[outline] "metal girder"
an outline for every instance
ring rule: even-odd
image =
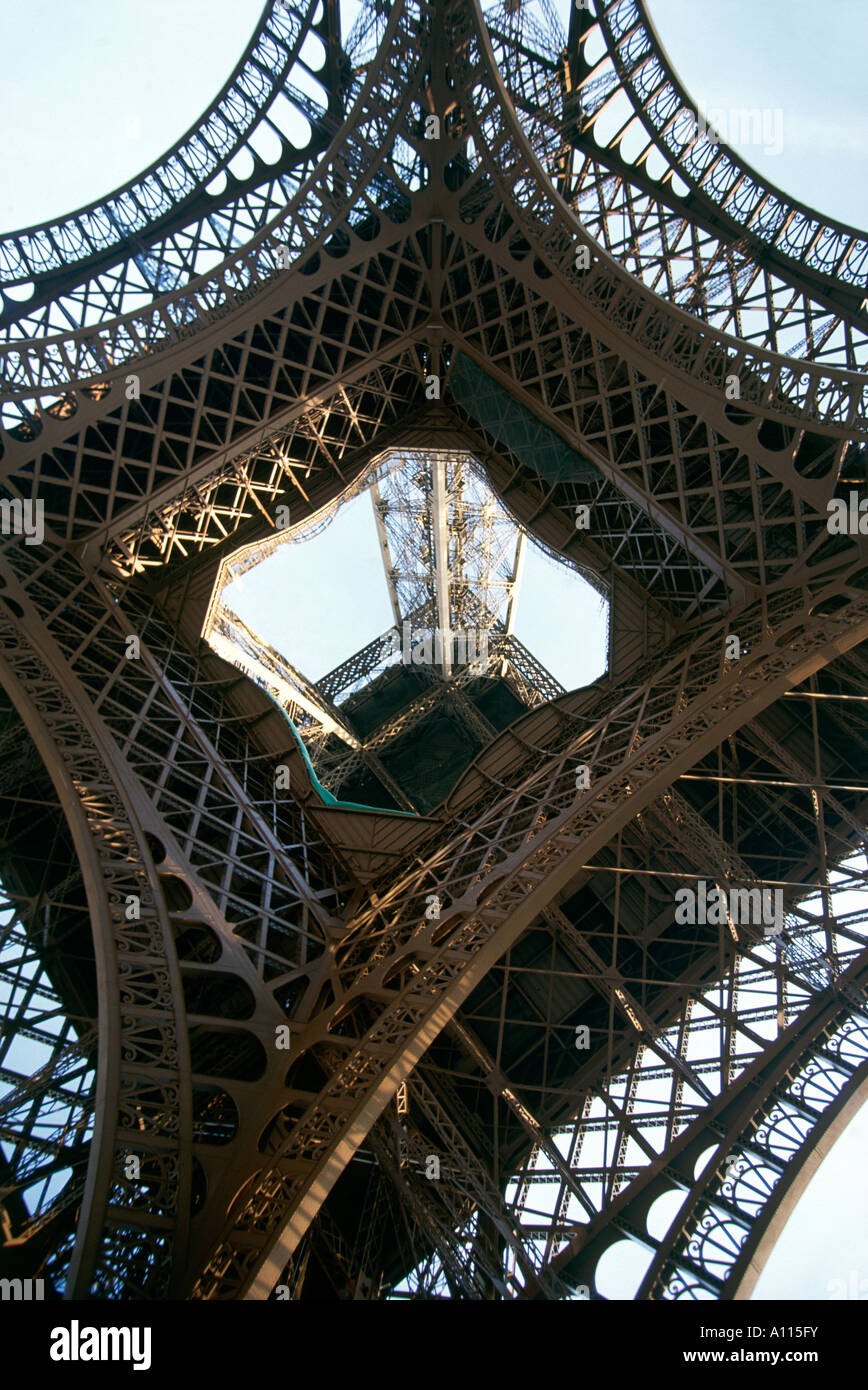
[[[780,351],[865,366],[865,322],[861,300],[868,259],[866,235],[801,205],[761,176],[723,138],[714,143],[702,131],[698,107],[674,73],[642,0],[599,6],[597,18],[581,11],[573,13],[565,63],[561,55],[562,43],[516,45],[515,36],[500,24],[490,30],[498,65],[538,155],[554,183],[605,247],[655,291],[712,323]],[[627,98],[624,120],[601,146],[594,131],[619,96]],[[629,160],[623,156],[623,136],[629,125],[645,139]],[[650,178],[645,166],[655,150],[669,166],[662,180]],[[600,44],[604,52],[591,63],[584,51]]]
[[[449,548],[445,459],[435,459],[433,466],[432,519],[433,561],[438,626],[443,637],[442,673],[445,679],[449,678],[452,670],[451,649],[451,604],[450,585],[451,573]]]
[[[259,638],[222,597],[227,586],[257,563],[256,546],[249,546],[221,565],[201,634],[213,649],[269,690],[297,726],[322,784],[334,793],[364,765],[373,771],[404,811],[413,806],[374,751],[402,736],[446,700],[484,745],[495,731],[459,689],[476,674],[488,675],[491,656],[499,657],[500,672],[523,703],[535,703],[560,686],[511,634],[525,536],[488,495],[481,499],[480,466],[457,451],[435,450],[385,453],[369,485],[385,578],[396,627],[353,655],[315,684],[269,643]],[[407,665],[421,639],[431,644],[430,659],[423,662],[426,673],[438,671],[441,687],[430,686],[362,740],[358,737],[345,710],[338,709],[332,698],[354,693],[398,651]],[[310,538],[310,527],[286,528],[285,543]],[[262,560],[274,553],[276,541],[272,536],[261,547]]]
[[[259,1230],[264,1259],[249,1288],[254,1295],[271,1283],[352,1151],[401,1081],[483,973],[585,859],[595,840],[595,821],[604,843],[655,791],[654,723],[663,715],[661,751],[669,782],[681,763],[695,761],[704,735],[713,747],[727,731],[774,698],[776,683],[794,684],[798,678],[799,647],[812,645],[792,603],[782,602],[779,615],[790,642],[758,638],[753,672],[720,676],[719,629],[674,660],[636,695],[645,733],[640,752],[632,752],[635,726],[621,700],[598,728],[602,743],[586,743],[592,766],[611,770],[595,793],[580,798],[578,820],[570,808],[573,798],[564,783],[580,745],[524,781],[519,799],[524,808],[514,829],[504,832],[510,812],[496,803],[486,818],[500,831],[497,869],[479,872],[480,850],[487,861],[489,837],[480,822],[468,832],[464,853],[452,842],[447,858],[438,856],[378,901],[376,916],[384,919],[391,901],[401,905],[387,934],[380,929],[375,960],[364,964],[364,913],[353,923],[335,959],[346,992],[342,1017],[353,994],[362,1018],[365,998],[381,990],[377,982],[405,956],[426,961],[370,1031],[354,1034],[345,1065],[333,1075],[314,1110],[283,1127],[283,1164],[294,1154],[293,1175],[277,1161],[267,1187],[268,1205],[255,1198],[235,1219],[244,1242],[227,1240],[200,1286],[201,1294],[213,1296],[215,1271],[256,1271],[251,1239]],[[431,945],[432,925],[413,914],[424,916],[426,881],[435,882],[451,904],[453,922],[442,946]],[[528,794],[535,783],[545,798],[552,828],[538,829],[539,813]],[[297,1210],[280,1231],[274,1218],[280,1195]],[[850,645],[860,640],[861,628],[844,621],[835,640]],[[311,1042],[328,1034],[328,1015],[322,1015],[309,1035]],[[609,788],[629,789],[629,810]],[[493,889],[476,910],[482,884],[493,881]],[[733,703],[724,692],[736,684],[741,697]],[[605,752],[605,730],[616,737],[610,753]],[[678,712],[669,730],[672,695]],[[590,812],[584,835],[575,831]],[[814,667],[820,647],[806,660]],[[698,694],[710,678],[705,700]],[[355,1096],[350,1119],[346,1101]],[[551,817],[560,800],[565,809]]]
[[[111,317],[123,308],[124,301],[149,289],[153,296],[197,273],[203,250],[229,250],[242,226],[246,233],[286,198],[284,181],[296,182],[322,144],[326,128],[336,129],[338,113],[333,104],[336,11],[329,4],[320,19],[314,19],[315,6],[267,5],[233,75],[183,143],[108,198],[61,219],[0,238],[0,283],[11,285],[33,282],[38,288],[22,319],[34,336],[57,331],[59,307],[71,323],[87,309],[92,323]],[[332,82],[327,109],[297,84],[306,67],[301,51],[310,34],[316,34],[328,47]],[[307,152],[296,149],[279,114],[282,99],[318,128]],[[280,154],[269,180],[263,185],[263,165],[256,148],[256,137],[268,133],[280,143]],[[205,187],[234,161],[231,192],[216,212]],[[135,234],[135,253],[122,245]],[[240,175],[245,155],[252,172]],[[86,293],[77,276],[87,271]],[[8,307],[3,318],[15,321]]]
[[[865,236],[797,205],[727,150],[682,130],[689,105],[639,0],[617,0],[561,36],[551,10],[404,0],[367,8],[343,48],[336,4],[268,5],[238,69],[190,139],[113,198],[60,221],[0,239],[0,283],[34,286],[29,301],[6,306],[0,336],[4,497],[44,503],[46,540],[33,550],[3,536],[2,671],[13,756],[0,778],[0,871],[12,910],[4,989],[28,979],[9,1027],[49,1047],[49,1060],[30,1077],[5,1068],[2,1244],[71,1293],[124,1297],[266,1297],[283,1270],[294,1297],[318,1248],[354,1280],[374,1262],[369,1247],[349,1260],[337,1183],[367,1142],[382,1149],[405,1265],[424,1266],[423,1287],[461,1297],[560,1296],[623,1234],[652,1252],[641,1297],[733,1296],[747,1288],[800,1171],[859,1094],[864,1074],[864,920],[831,912],[834,869],[865,836],[860,777],[825,786],[842,734],[867,751],[856,712],[783,718],[780,699],[824,669],[844,684],[863,668],[847,654],[868,635],[864,539],[830,537],[825,512],[865,437]],[[281,502],[306,523],[363,486],[390,447],[435,459],[429,597],[438,626],[454,626],[462,566],[477,543],[491,555],[490,520],[457,515],[441,451],[477,456],[525,530],[503,575],[504,612],[471,585],[461,601],[490,632],[503,677],[531,711],[497,739],[456,683],[452,699],[487,745],[436,816],[405,828],[319,808],[309,788],[278,796],[273,768],[292,754],[261,693],[195,645],[219,569],[237,549],[273,534]],[[580,696],[565,696],[511,633],[524,533],[594,568],[641,641],[616,633],[617,672]],[[676,862],[753,881],[760,858],[784,865],[788,825],[797,851],[786,953],[768,962],[758,941],[709,975],[710,942],[675,940],[660,887]],[[576,1006],[609,1008],[604,1034],[619,1074],[594,1059],[568,1073],[517,1044],[504,1061],[510,976],[552,1053]],[[579,468],[552,477],[448,388],[457,361],[470,362]],[[434,1129],[462,1156],[462,1182],[438,1194],[408,1173],[379,1117],[415,1066],[420,1129],[406,1128],[411,1151]],[[467,1070],[433,1084],[460,1008],[461,1044],[497,1083],[492,1151],[467,1145]],[[313,128],[303,151],[281,133],[277,165],[211,184],[287,101]],[[633,164],[594,134],[617,95],[626,98],[648,141]],[[304,694],[344,737],[338,683],[370,674],[370,647]],[[788,805],[767,776],[739,785],[743,750],[788,772],[811,803]],[[484,1044],[481,990],[505,961],[497,1054]],[[679,1220],[656,1242],[645,1222],[653,1198],[672,1188],[688,1195]],[[299,86],[312,33],[325,45],[322,102]],[[93,933],[74,983],[58,949],[79,934],[88,907]],[[555,954],[544,1005],[531,951],[541,933]],[[657,988],[671,964],[689,997],[677,1019]],[[401,575],[416,575],[389,539],[392,614],[401,615]],[[27,1207],[29,1181],[72,1169],[64,1189]],[[657,1159],[640,1105],[648,1086],[667,1140]],[[548,1122],[586,1094],[563,1153]],[[353,836],[378,840],[367,878],[346,851]],[[554,980],[579,974],[591,982],[558,1006]],[[558,1183],[550,1213],[532,1212],[527,1193]],[[589,1134],[613,1146],[605,1163],[581,1157]],[[800,909],[798,889],[817,882],[822,914]],[[590,506],[594,532],[584,541],[572,522],[578,504]],[[659,183],[644,168],[654,148],[671,170]],[[27,842],[28,816],[45,838],[43,862]],[[739,663],[723,657],[728,632],[742,641]],[[129,1153],[141,1159],[140,1180],[119,1172]],[[745,1168],[720,1177],[732,1144]],[[591,787],[576,792],[576,765],[592,768]],[[599,64],[584,62],[593,35],[604,41]],[[22,751],[21,726],[37,746],[36,767]],[[443,399],[429,404],[424,384],[433,371]],[[52,1034],[40,998],[66,1019]],[[645,954],[619,970],[623,942]],[[440,120],[439,140],[426,140],[425,114]],[[578,926],[558,905],[571,892]],[[349,754],[378,764],[375,745]],[[675,842],[654,846],[650,822]]]
[[[816,999],[778,1039],[764,1050],[634,1177],[629,1177],[607,1208],[569,1237],[551,1261],[551,1272],[594,1288],[594,1272],[604,1251],[621,1238],[638,1238],[655,1254],[637,1297],[670,1299],[687,1296],[699,1289],[716,1297],[735,1297],[745,1281],[747,1297],[759,1271],[753,1256],[807,1156],[868,1078],[868,1046],[863,1028],[854,1028],[839,1000],[826,994]],[[684,1192],[686,1199],[663,1240],[651,1239],[646,1226],[648,1211],[663,1192]],[[864,951],[851,969],[864,990],[866,958]],[[696,1162],[711,1146],[712,1152],[699,1168]],[[820,1087],[828,1077],[829,1094],[822,1097]],[[724,1163],[730,1153],[737,1167]]]
[[[389,548],[389,543],[384,521],[384,515],[388,504],[383,501],[376,480],[371,486],[370,492],[378,539],[381,548],[384,570],[395,626],[400,629],[402,616],[395,583],[394,568]]]
[[[97,971],[106,982],[100,994],[99,1045],[95,1091],[99,1102],[86,1117],[95,1125],[85,1176],[77,1176],[63,1200],[81,1202],[76,1243],[70,1252],[66,1289],[69,1297],[99,1288],[108,1296],[121,1276],[129,1290],[147,1285],[154,1295],[170,1296],[177,1288],[179,1251],[183,1260],[189,1234],[191,1166],[191,1085],[179,975],[171,947],[168,915],[161,897],[153,891],[156,879],[142,826],[114,785],[105,750],[80,718],[71,700],[57,689],[55,672],[39,650],[4,622],[2,682],[46,762],[73,835],[90,906]],[[118,1170],[128,1155],[136,1157],[140,1169],[135,1182],[119,1183]],[[133,918],[127,910],[131,901],[137,905]]]

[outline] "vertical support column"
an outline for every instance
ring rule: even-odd
[[[450,572],[449,559],[448,498],[445,457],[440,453],[433,455],[432,469],[433,481],[432,510],[432,529],[434,545],[436,594],[438,621],[442,646],[442,670],[444,679],[450,679],[452,668]]]

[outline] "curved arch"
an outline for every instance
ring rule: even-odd
[[[721,396],[727,376],[733,374],[750,386],[746,399],[762,409],[848,432],[866,419],[868,389],[858,374],[803,362],[797,371],[790,359],[756,349],[743,341],[711,330],[690,315],[654,295],[619,266],[587,233],[548,181],[515,117],[493,55],[478,0],[472,6],[455,9],[451,23],[458,52],[454,71],[462,75],[467,112],[475,106],[470,94],[481,75],[489,84],[480,110],[473,110],[476,145],[487,148],[488,169],[501,179],[503,196],[532,235],[539,259],[548,262],[604,323],[615,323],[652,357],[687,376],[711,398]],[[308,259],[330,234],[370,207],[364,188],[375,181],[402,129],[415,92],[406,68],[408,43],[400,43],[401,24],[413,27],[412,5],[406,0],[391,11],[375,75],[369,72],[357,101],[319,168],[303,184],[286,211],[253,238],[246,249],[223,264],[218,274],[198,277],[141,311],[114,318],[98,338],[85,329],[36,342],[7,344],[0,353],[11,365],[9,401],[116,373],[120,365],[167,350],[205,313],[210,318],[259,293],[279,267],[281,245]],[[373,137],[368,156],[376,161],[362,184],[355,173],[363,127],[368,126]],[[589,268],[579,276],[572,261],[577,240],[592,254]],[[329,170],[349,192],[336,207]],[[731,427],[720,409],[715,424],[726,436]],[[58,373],[62,344],[62,357],[73,366]],[[289,233],[286,243],[276,243],[274,232]],[[33,368],[50,380],[37,382]],[[412,170],[405,170],[405,181],[412,186]],[[383,110],[390,114],[383,129]]]
[[[635,752],[624,700],[614,696],[609,715],[542,764],[538,749],[532,757],[533,770],[509,797],[493,796],[480,816],[384,893],[375,906],[359,912],[345,932],[334,961],[345,1003],[373,994],[397,957],[411,949],[430,957],[362,1036],[343,1039],[349,1052],[307,1112],[285,1126],[266,1186],[236,1210],[195,1290],[199,1297],[265,1297],[347,1162],[400,1084],[478,981],[583,863],[684,767],[794,683],[831,658],[841,641],[856,644],[868,629],[868,603],[858,601],[831,620],[794,620],[796,605],[784,597],[773,625],[792,639],[783,648],[767,635],[755,610],[756,642],[750,672],[720,676],[720,630],[717,625],[668,661],[632,698],[639,698],[644,738]],[[431,924],[423,922],[425,896],[433,874],[447,901],[446,919],[454,925],[438,947],[431,942]],[[579,746],[604,773],[594,790],[576,797],[570,774]],[[325,1009],[297,1039],[301,1049],[328,1038],[330,1019]],[[676,689],[694,695],[685,711],[670,709],[674,671],[682,673]],[[492,839],[507,855],[504,863],[489,867]],[[534,787],[546,806],[542,825]],[[373,928],[377,951],[371,956],[370,933]]]
[[[100,1092],[101,1102],[96,1111],[94,1136],[91,1142],[82,1207],[67,1285],[81,1297],[87,1292],[95,1258],[94,1233],[102,1228],[110,1184],[114,1153],[114,1119],[117,1109],[120,1081],[120,1025],[118,996],[108,988],[115,969],[110,913],[104,878],[82,805],[54,738],[14,669],[7,654],[19,636],[11,623],[4,619],[0,623],[0,681],[25,726],[51,778],[75,846],[87,896],[97,968],[98,1016],[98,1064],[94,1089]]]
[[[692,1108],[688,1122],[670,1130],[666,1142],[618,1164],[625,1180],[602,1202],[589,1206],[587,1221],[564,1231],[542,1272],[595,1288],[595,1272],[607,1250],[626,1235],[649,1251],[646,1272],[636,1285],[636,1299],[746,1298],[781,1228],[776,1214],[784,1203],[788,1211],[811,1174],[804,1168],[819,1147],[828,1146],[864,1093],[868,1072],[868,1035],[865,991],[868,954],[862,937],[861,949],[847,952],[847,973],[820,987],[812,980],[788,1029],[771,1040],[757,1035],[754,1007],[738,999],[742,992],[755,1000],[758,981],[773,979],[782,965],[789,974],[786,953],[751,954],[744,992],[739,986],[742,968],[734,965],[725,999],[741,1038],[730,1055],[744,1059],[727,1082]],[[657,1096],[659,1061],[668,1055],[670,1082],[677,1086],[678,1056],[641,1043],[631,1061],[626,1053],[622,1062],[643,1080],[631,1087],[639,1116],[650,1085]],[[687,1003],[670,1037],[699,1037],[715,1006],[716,981]],[[580,1161],[581,1135],[612,1114],[596,1104],[569,1122],[577,1134],[575,1178],[579,1184],[593,1173],[594,1155]],[[679,1194],[677,1206],[662,1234],[649,1231],[648,1215],[661,1195]],[[541,1297],[544,1288],[532,1283],[521,1296]],[[701,1089],[701,1076],[690,1072],[681,1079]],[[641,1142],[642,1125],[626,1132]],[[851,1025],[858,1014],[858,1041]],[[694,1020],[693,1003],[701,1004]]]
[[[181,981],[168,918],[144,832],[72,698],[33,639],[22,628],[39,629],[35,613],[22,588],[11,583],[5,593],[15,593],[28,609],[21,622],[6,620],[0,676],[41,753],[61,801],[81,864],[90,909],[97,965],[100,1017],[97,1092],[99,1099],[75,1250],[69,1272],[66,1297],[85,1297],[94,1291],[106,1294],[127,1277],[156,1297],[168,1295],[188,1240],[192,1170],[192,1123],[189,1061]],[[135,1151],[149,1174],[143,1193],[117,1173],[119,1153]],[[144,1195],[161,1220],[156,1227],[138,1216]],[[103,1242],[106,1224],[114,1231],[111,1241]]]
[[[830,1050],[835,1038],[843,1036],[854,1015],[847,1010],[841,1019],[841,1002],[834,987],[800,1021],[793,1038],[769,1062],[758,1062],[756,1084],[762,1088],[758,1097],[749,1095],[750,1107],[730,1102],[726,1111],[738,1118],[735,1125],[716,1126],[720,1144],[697,1177],[666,1238],[661,1242],[636,1298],[667,1299],[692,1296],[696,1290],[713,1290],[720,1299],[747,1299],[793,1208],[825,1152],[868,1092],[868,1037],[865,1013],[861,1018],[860,1063],[845,1063]],[[832,1099],[824,1106],[808,1103],[803,1094],[805,1083],[816,1073],[826,1088],[835,1087],[835,1070],[842,1079]],[[725,1156],[737,1152],[739,1166],[719,1180]],[[858,965],[864,980],[866,955],[863,951]]]
[[[0,345],[7,402],[21,400],[118,375],[121,366],[170,350],[196,330],[221,319],[279,278],[288,267],[305,264],[354,211],[357,217],[385,214],[368,190],[371,182],[392,188],[396,197],[403,197],[386,164],[414,95],[411,82],[405,80],[412,44],[392,42],[406,13],[408,0],[392,9],[383,43],[383,60],[377,72],[367,76],[352,107],[320,163],[295,185],[291,199],[278,207],[267,206],[261,226],[239,251],[230,240],[218,270],[192,276],[181,286],[151,299],[144,310],[138,308],[105,318],[98,334],[90,325],[42,337],[26,346],[14,338]],[[377,169],[364,169],[358,147],[364,130],[370,130],[369,147],[376,152]]]
[[[813,1146],[803,1155],[800,1165],[782,1192],[774,1210],[770,1214],[764,1231],[755,1245],[748,1266],[735,1284],[730,1296],[737,1301],[749,1300],[757,1282],[804,1193],[830,1151],[868,1099],[868,1074],[859,1082],[853,1081],[851,1088],[842,1092],[840,1106],[823,1129],[815,1128]]]
[[[195,306],[176,296],[165,342],[152,322],[131,345],[120,335],[121,352],[153,349],[154,366],[142,369],[148,383],[166,375],[166,363],[193,378],[203,394],[187,416],[179,411],[165,431],[184,440],[187,461],[158,459],[152,444],[164,427],[158,423],[137,446],[135,437],[148,407],[154,422],[161,421],[159,392],[126,414],[123,429],[132,417],[128,447],[89,448],[43,463],[21,444],[13,454],[21,470],[13,481],[23,495],[44,486],[51,499],[51,524],[74,543],[87,538],[91,543],[84,569],[52,539],[38,555],[19,549],[14,560],[42,619],[47,665],[71,673],[82,725],[100,735],[99,751],[110,770],[105,772],[94,754],[82,779],[91,838],[111,870],[113,884],[127,883],[130,861],[143,862],[136,837],[143,824],[156,833],[163,825],[184,823],[184,854],[191,845],[222,883],[223,906],[236,891],[249,940],[237,947],[282,971],[274,989],[278,1007],[293,1011],[294,1042],[300,1050],[329,1044],[340,1057],[325,1087],[301,1096],[305,1111],[278,1122],[269,1166],[252,1180],[232,1211],[229,1227],[221,1227],[231,1199],[245,1187],[235,1152],[222,1173],[216,1158],[208,1169],[210,1215],[198,1227],[197,1246],[184,1277],[202,1276],[197,1291],[207,1296],[259,1295],[320,1204],[394,1091],[461,1003],[509,945],[532,927],[558,890],[573,885],[592,854],[610,844],[612,838],[685,770],[796,684],[844,654],[868,633],[868,602],[864,594],[824,616],[825,578],[843,573],[846,544],[822,540],[823,519],[807,516],[804,487],[791,510],[777,504],[779,476],[767,485],[772,505],[752,507],[749,494],[769,452],[755,432],[763,414],[779,415],[786,425],[824,415],[829,438],[846,438],[855,412],[857,378],[752,350],[638,289],[614,260],[605,259],[564,201],[557,197],[492,68],[476,8],[453,5],[453,32],[474,46],[454,62],[478,153],[468,174],[445,146],[429,153],[434,175],[411,207],[423,155],[404,149],[420,136],[411,119],[411,106],[419,97],[414,60],[426,44],[427,9],[409,0],[391,10],[378,58],[386,74],[381,84],[373,78],[358,106],[370,117],[367,131],[325,162],[322,180],[311,178],[312,207],[298,211],[296,264],[286,280],[267,286],[279,242],[264,237],[241,263],[245,276],[236,284],[226,272],[213,276]],[[685,463],[679,431],[700,435],[685,488],[700,497],[692,514],[685,505],[677,543],[699,549],[711,523],[703,513],[719,508],[717,536],[723,553],[741,525],[744,535],[723,557],[743,556],[742,572],[750,562],[749,540],[762,551],[764,523],[786,522],[774,532],[777,567],[760,571],[759,600],[744,608],[723,608],[730,596],[688,575],[680,592],[674,586],[665,593],[673,614],[701,620],[713,612],[695,640],[686,635],[670,643],[664,660],[631,671],[629,689],[614,682],[596,692],[592,710],[559,708],[533,744],[522,747],[507,780],[493,778],[459,806],[425,862],[408,854],[395,873],[376,882],[371,900],[345,893],[346,879],[316,840],[295,832],[302,815],[282,814],[267,793],[269,769],[262,745],[234,739],[235,728],[254,722],[260,708],[250,690],[240,712],[221,699],[204,700],[206,685],[223,686],[225,675],[187,657],[179,611],[191,590],[182,566],[166,575],[171,619],[139,579],[146,567],[132,546],[131,582],[118,584],[108,565],[92,576],[102,537],[122,531],[121,518],[127,521],[195,489],[197,469],[232,468],[234,441],[255,452],[272,426],[264,423],[299,418],[309,400],[320,403],[319,384],[336,393],[372,380],[364,423],[376,418],[375,439],[389,438],[377,410],[385,399],[390,403],[389,426],[408,403],[416,405],[429,328],[437,327],[436,349],[450,353],[463,341],[460,326],[446,331],[435,316],[434,296],[411,288],[447,263],[445,306],[458,325],[459,280],[487,261],[486,269],[517,301],[489,315],[478,283],[465,321],[471,325],[474,311],[502,332],[507,319],[519,326],[498,360],[514,394],[551,422],[562,437],[595,439],[615,459],[634,453],[650,482],[637,507],[651,509]],[[239,396],[251,388],[299,348],[325,357],[325,371],[299,367],[282,399],[277,391],[258,397],[262,404],[231,415],[216,409],[218,448],[197,434],[207,393],[229,380]],[[711,399],[720,386],[721,374],[731,362],[758,364],[752,420],[726,426],[734,442],[722,463]],[[366,285],[364,270],[353,283],[368,299],[379,296],[380,310],[360,313],[368,322],[354,357],[348,346],[359,325],[329,302],[329,287],[363,264],[374,267]],[[484,218],[499,190],[503,192],[511,221],[493,254]],[[725,666],[722,637],[735,617],[745,644],[745,659],[736,671]],[[419,922],[434,877],[450,901],[437,928]],[[142,630],[144,665],[129,673],[121,654],[123,632]],[[326,492],[335,481],[314,450],[302,456],[299,471],[309,464],[314,477],[310,495]],[[291,315],[314,322],[320,313],[330,315],[329,335],[282,334]],[[595,786],[578,798],[572,774],[579,753],[595,763]],[[401,298],[393,337],[384,330],[382,282],[396,285],[405,276],[388,307]],[[570,260],[577,241],[597,256],[587,286],[576,274]],[[271,457],[266,488],[264,468],[262,495],[273,501],[287,482],[278,457]],[[567,375],[586,354],[595,371],[576,371],[557,406],[546,379]],[[60,747],[79,732],[62,699],[55,709]],[[131,748],[126,804],[112,799],[112,786],[123,782],[122,760]],[[113,849],[104,827],[124,826],[114,846],[126,854],[125,870],[109,859]],[[661,422],[662,440],[644,454],[642,431]],[[269,936],[271,924],[298,937],[291,952]],[[113,352],[111,332],[91,350],[102,365]],[[355,217],[372,218],[378,202],[376,235],[366,240]],[[116,399],[91,412],[111,431]],[[591,421],[593,411],[618,417],[609,433]],[[542,324],[526,352],[520,340],[525,325]],[[359,259],[369,251],[394,268],[394,279],[382,276],[380,262]],[[332,437],[325,427],[317,439],[344,462],[344,449],[331,450]],[[159,1174],[171,1196],[172,1157]],[[37,671],[38,699],[47,699],[48,679]],[[695,403],[678,411],[679,394],[693,390]],[[493,100],[478,99],[472,88],[477,79]],[[472,341],[484,361],[486,344],[481,332]],[[350,451],[350,474],[360,465],[361,450]],[[123,1242],[134,1229],[134,1215],[121,1226]],[[233,316],[234,343],[228,344],[225,317]],[[168,1017],[176,1002],[170,991],[162,995]],[[317,244],[313,258],[306,260],[308,231]],[[268,314],[284,320],[270,338]],[[726,516],[721,498],[728,487],[733,506]],[[283,846],[269,818],[287,828]],[[65,438],[71,437],[89,411],[83,408],[78,422],[69,426]],[[424,433],[426,418],[420,410],[412,425]],[[47,355],[44,360],[61,374],[65,364]],[[370,168],[375,182],[370,196],[363,184]],[[244,512],[236,497],[229,505],[233,518]],[[166,797],[154,787],[164,775],[169,788]],[[336,169],[341,184],[337,192],[327,181]],[[161,944],[154,935],[147,940],[155,957]],[[152,864],[145,860],[148,883],[156,883]],[[685,592],[693,608],[675,606]],[[244,349],[255,359],[266,365],[250,367]],[[149,820],[148,798],[154,794],[154,818]],[[174,859],[163,868],[168,875],[179,868]],[[463,222],[470,251],[460,246]],[[648,404],[660,395],[659,417]],[[619,511],[613,529],[626,531]],[[195,775],[184,784],[186,773],[198,761]],[[133,464],[151,449],[140,471]],[[372,154],[370,145],[379,135],[382,145]],[[304,864],[284,846],[300,849]],[[163,399],[168,405],[172,390],[167,382]],[[270,238],[280,219],[267,223]],[[559,508],[571,494],[558,493]],[[242,1135],[250,1122],[242,1112]],[[315,960],[311,951],[326,946]],[[376,101],[385,107],[379,120]],[[787,534],[799,530],[798,543]]]
[[[650,176],[644,164],[649,151],[660,148],[653,141],[633,156],[621,152],[621,139],[639,123],[634,97],[619,76],[609,52],[614,41],[590,13],[575,13],[566,54],[543,53],[533,35],[523,36],[519,44],[492,25],[490,31],[507,87],[537,153],[555,185],[602,244],[655,292],[706,320],[772,350],[853,368],[868,364],[868,325],[859,295],[830,276],[822,280],[806,274],[804,266],[766,249],[759,259],[757,246],[738,222],[738,205],[725,216],[701,194],[693,192],[688,206],[674,176],[679,171],[671,165],[661,181]],[[594,132],[598,119],[621,94],[630,112],[611,139],[598,146]],[[598,33],[609,46],[600,59],[585,62],[584,47]],[[669,250],[674,247],[690,261],[683,276],[673,276]],[[790,286],[783,320],[768,307]],[[831,222],[842,232],[865,242],[865,233]],[[683,243],[686,218],[693,229],[689,247]],[[742,329],[743,309],[755,326]],[[780,193],[781,206],[791,202]]]
[[[52,275],[50,294],[56,292],[58,272],[68,279],[70,270],[99,262],[131,235],[145,241],[189,209],[203,185],[225,168],[246,143],[276,94],[283,88],[321,0],[308,0],[306,11],[266,0],[258,24],[233,72],[209,107],[175,144],[147,168],[110,193],[66,215],[0,236],[0,288]],[[20,303],[6,299],[7,304],[20,311]]]
[[[675,373],[689,377],[717,405],[715,427],[727,438],[733,429],[723,412],[724,389],[728,375],[752,384],[742,398],[755,408],[821,426],[835,424],[845,434],[864,426],[868,407],[868,388],[861,373],[822,367],[757,350],[739,339],[710,329],[693,316],[650,292],[592,239],[548,179],[516,117],[495,60],[478,0],[456,13],[455,30],[462,40],[455,69],[477,148],[487,151],[479,174],[497,179],[499,196],[534,246],[537,257],[545,260],[562,276],[564,284],[599,316],[601,338],[607,341],[607,322]],[[847,397],[848,405],[843,414],[835,404],[829,414],[820,403],[833,382]],[[479,193],[471,180],[463,199],[474,222],[481,216]],[[576,269],[575,245],[585,246],[589,257],[587,269]],[[483,92],[478,103],[470,99],[473,91]]]
[[[691,191],[730,225],[770,246],[774,254],[823,280],[827,289],[838,289],[843,284],[854,287],[852,298],[862,301],[868,269],[868,237],[858,229],[819,214],[764,179],[729,147],[721,144],[716,154],[700,135],[677,143],[672,136],[680,111],[696,114],[699,109],[682,86],[659,38],[643,0],[610,0],[600,8],[598,21],[614,65],[640,120],[656,144],[666,149],[679,174]],[[737,188],[741,198],[738,217],[723,206]]]

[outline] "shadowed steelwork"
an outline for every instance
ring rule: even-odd
[[[805,1175],[854,1109],[866,1082],[866,865],[868,538],[828,529],[829,503],[866,484],[865,236],[797,204],[684,119],[692,110],[639,0],[598,0],[561,34],[547,4],[428,0],[365,5],[352,36],[342,35],[335,2],[267,5],[247,53],[213,108],[165,159],[96,206],[1,241],[4,311],[0,358],[2,498],[42,504],[45,538],[0,537],[0,877],[4,891],[0,946],[0,1268],[74,1298],[600,1298],[599,1260],[624,1239],[646,1250],[639,1299],[746,1297]],[[316,683],[218,609],[219,580],[283,542],[280,507],[311,528],[371,482],[395,628],[486,632],[488,675],[450,648],[415,665],[371,642]],[[610,602],[607,674],[584,689],[564,693],[513,633],[524,535],[584,574]],[[783,895],[779,931],[729,913],[678,918],[677,890],[703,882],[733,904],[766,887]],[[517,527],[508,545],[473,491],[471,460]],[[202,640],[220,624],[245,647],[248,676]],[[280,133],[280,156],[267,169],[255,150],[261,123]],[[681,1201],[662,1236],[649,1216],[661,1196]],[[227,166],[250,144],[252,170],[241,180]],[[645,168],[652,149],[666,162],[661,180]]]

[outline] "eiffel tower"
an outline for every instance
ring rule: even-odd
[[[345,34],[336,0],[269,2],[236,71],[198,125],[162,160],[96,205],[0,240],[3,297],[0,594],[2,955],[0,959],[0,1270],[74,1299],[564,1299],[605,1297],[599,1262],[626,1241],[644,1252],[637,1300],[747,1298],[810,1169],[852,1115],[868,1076],[868,922],[866,865],[868,556],[850,495],[865,487],[868,238],[788,198],[700,124],[639,0],[592,0],[571,10],[568,33],[540,0],[369,0]],[[489,642],[484,670],[444,645],[431,662],[385,661],[382,636],[319,681],[221,605],[224,581],[371,488],[396,625],[450,634],[474,626]],[[588,687],[565,692],[513,632],[521,548],[534,542],[591,582],[609,603],[608,670]],[[678,921],[676,893],[702,885],[724,897],[780,889],[785,915],[772,934],[754,919]],[[513,548],[482,545],[493,505],[510,521]],[[834,498],[857,524],[830,526]],[[495,500],[464,506],[478,481]]]

